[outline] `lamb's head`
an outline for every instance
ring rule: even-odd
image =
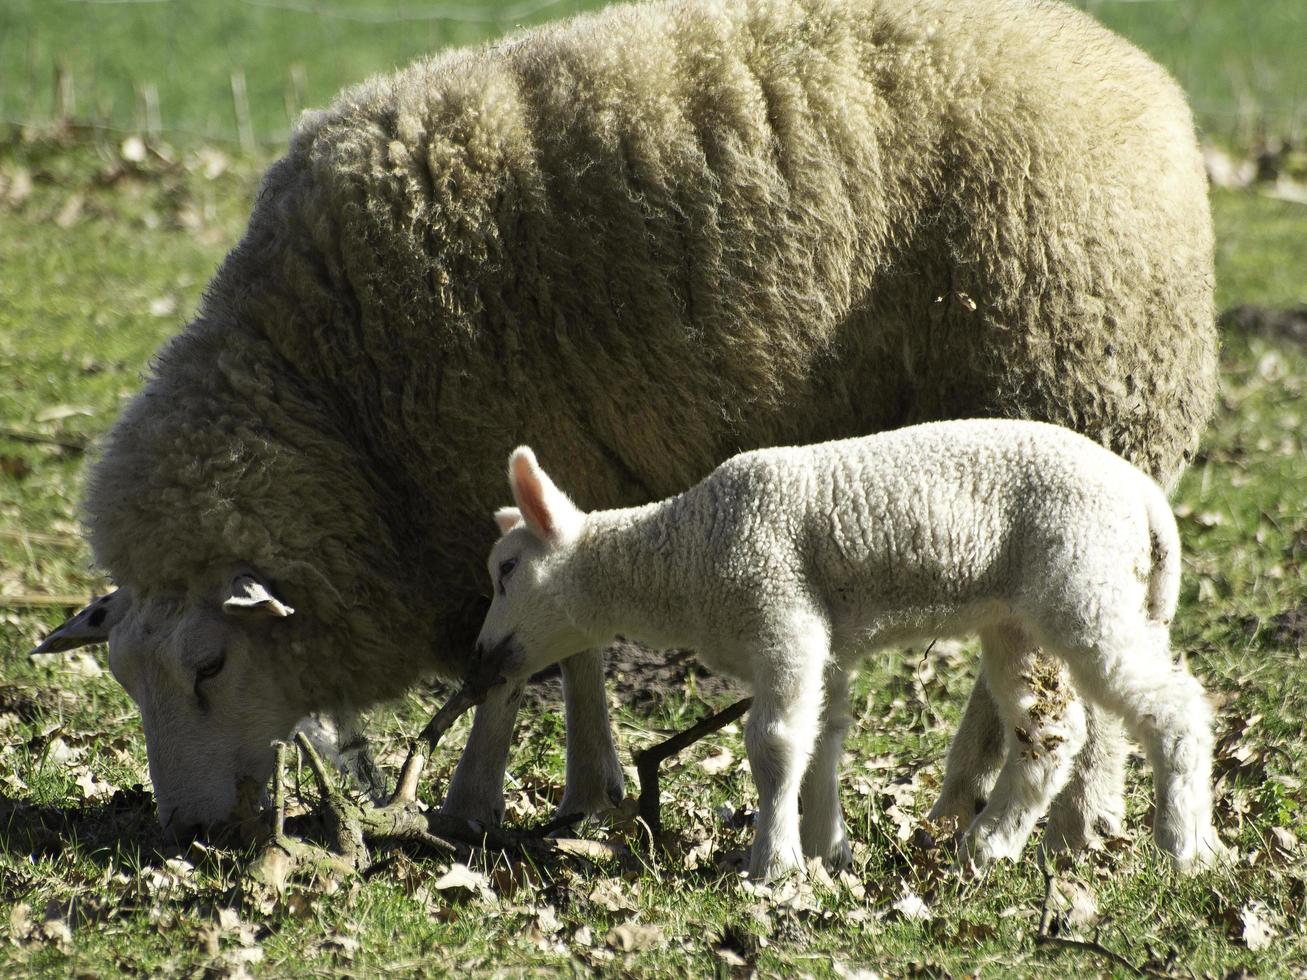
[[[518,447],[509,458],[509,481],[517,507],[500,509],[495,516],[502,535],[493,548],[487,565],[494,588],[491,604],[477,642],[478,657],[505,657],[503,671],[510,676],[524,676],[592,646],[593,641],[570,616],[571,598],[567,593],[567,570],[585,522],[585,515],[563,494],[540,467],[530,447]]]
[[[275,596],[271,586],[250,570],[240,570],[213,586],[211,595],[139,600],[122,588],[92,603],[49,636],[37,651],[52,652],[108,641],[110,670],[140,708],[150,772],[162,827],[173,838],[185,838],[228,818],[236,806],[241,786],[248,781],[261,788],[270,775],[274,758],[271,741],[287,736],[304,712],[287,697],[271,667],[275,660],[263,655],[295,611]]]

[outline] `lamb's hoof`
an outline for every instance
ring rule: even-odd
[[[806,877],[807,866],[798,848],[775,851],[766,855],[752,854],[749,865],[749,877],[752,882],[773,883],[780,879],[795,874]]]
[[[1164,844],[1159,840],[1159,845],[1171,858],[1178,870],[1185,873],[1195,873],[1212,868],[1233,864],[1237,859],[1237,852],[1225,845],[1219,838],[1214,830],[1209,830],[1193,839],[1185,841],[1181,846]]]
[[[1124,800],[1120,797],[1091,806],[1080,800],[1078,805],[1068,801],[1065,792],[1054,801],[1041,844],[1041,853],[1054,854],[1068,852],[1073,853],[1099,847],[1104,839],[1121,836],[1124,817]]]
[[[1003,860],[1016,860],[1020,855],[1021,848],[1001,839],[997,835],[979,833],[973,829],[968,831],[962,836],[955,865],[956,870],[964,874],[982,872]]]
[[[960,828],[968,827],[987,804],[984,795],[951,795],[947,797],[941,795],[928,814],[927,818],[931,823],[940,824],[949,823]]]

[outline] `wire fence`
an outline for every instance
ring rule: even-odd
[[[442,48],[494,38],[516,27],[564,17],[606,0],[471,0],[437,3],[335,0],[5,0],[0,5],[0,123],[20,128],[66,123],[113,136],[137,133],[163,140],[233,144],[250,151],[283,145],[302,109],[327,102],[340,88]],[[1300,0],[1235,0],[1217,6],[1198,0],[1072,0],[1149,49],[1187,87],[1201,127],[1217,141],[1248,147],[1277,137],[1301,143],[1307,127],[1307,70],[1273,21],[1277,9],[1291,10]]]

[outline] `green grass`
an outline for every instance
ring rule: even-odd
[[[384,0],[165,0],[109,3],[84,0],[9,0],[0,6],[0,118],[24,122],[47,121],[58,111],[57,72],[71,85],[71,114],[123,129],[145,130],[149,121],[145,92],[154,90],[158,122],[173,141],[193,137],[236,142],[238,129],[231,82],[234,72],[244,76],[253,137],[276,145],[302,107],[324,104],[340,88],[443,47],[471,43],[513,28],[599,5],[597,0],[534,0],[452,3],[391,3]],[[1307,39],[1300,0],[1075,0],[1110,26],[1134,40],[1174,73],[1191,96],[1203,131],[1218,141],[1246,147],[1259,136],[1303,138],[1307,122],[1307,61],[1300,56]]]
[[[699,974],[745,962],[762,971],[830,974],[837,962],[904,976],[982,971],[1017,976],[1106,968],[1084,954],[1034,948],[1043,883],[1032,863],[998,870],[979,883],[947,874],[948,853],[899,836],[928,807],[971,674],[970,659],[883,655],[869,664],[854,693],[859,722],[850,746],[844,798],[859,851],[853,875],[789,904],[744,891],[722,860],[747,845],[748,830],[723,824],[715,810],[749,805],[754,798],[737,729],[696,747],[669,774],[664,792],[673,856],[649,869],[563,865],[492,870],[493,899],[463,899],[434,890],[443,864],[402,856],[367,881],[302,883],[280,901],[268,903],[247,887],[240,853],[190,852],[190,867],[164,863],[148,794],[129,789],[147,777],[136,712],[107,672],[85,677],[59,665],[33,665],[24,654],[60,613],[3,599],[21,593],[85,593],[102,586],[73,524],[83,459],[75,450],[0,439],[0,906],[26,910],[0,926],[0,975],[136,972],[193,973],[258,956],[249,968],[262,973],[553,969]],[[1296,840],[1307,836],[1302,625],[1288,616],[1307,607],[1307,458],[1303,443],[1307,349],[1257,334],[1225,337],[1223,408],[1177,496],[1188,558],[1176,643],[1222,702],[1219,818],[1223,832],[1257,863],[1190,879],[1175,876],[1147,843],[1148,779],[1137,758],[1131,766],[1129,839],[1062,872],[1096,892],[1104,943],[1140,963],[1151,955],[1215,976],[1243,966],[1271,975],[1307,962],[1302,920],[1305,869]],[[0,237],[0,426],[76,442],[102,433],[135,386],[152,350],[193,307],[207,276],[241,229],[259,166],[239,158],[210,180],[213,159],[189,151],[124,172],[113,147],[35,140],[0,148],[5,187],[25,170],[33,190],[0,213],[8,233]],[[1216,195],[1221,302],[1283,305],[1307,300],[1298,270],[1307,267],[1307,210],[1250,194]],[[557,711],[527,711],[514,758],[510,811],[519,821],[545,818],[562,784],[561,724]],[[616,706],[624,751],[703,713],[707,706],[689,689],[669,695],[652,715]],[[432,692],[417,692],[374,724],[392,750],[432,710]],[[1242,911],[1259,901],[1276,934],[1264,951],[1242,946]],[[610,928],[624,924],[655,925],[660,937],[648,947],[622,953],[606,941]],[[463,721],[435,762],[429,793],[438,798],[467,729]],[[82,803],[87,772],[124,791],[113,805]],[[908,887],[926,901],[931,920],[908,920],[892,907]],[[708,777],[697,763],[725,745],[737,760],[724,774]],[[599,885],[622,896],[617,911],[593,894]],[[221,929],[225,908],[235,909],[243,926]],[[22,541],[21,529],[52,537]]]
[[[724,859],[747,845],[748,830],[722,822],[716,810],[754,801],[738,729],[696,746],[667,774],[664,797],[673,855],[650,869],[576,865],[489,868],[494,898],[464,898],[435,890],[442,863],[402,856],[367,880],[303,883],[274,903],[247,886],[243,854],[192,850],[180,866],[160,855],[147,779],[138,715],[105,668],[103,653],[37,666],[25,654],[62,613],[14,597],[88,593],[103,587],[74,523],[84,457],[77,449],[0,437],[0,911],[0,976],[232,972],[243,957],[257,974],[556,970],[698,975],[719,970],[825,974],[859,966],[898,976],[1100,973],[1107,965],[1087,954],[1034,948],[1043,883],[1032,863],[997,870],[980,883],[948,875],[946,852],[901,836],[928,808],[972,670],[969,658],[881,655],[859,679],[843,796],[859,855],[853,875],[789,904],[742,890]],[[1146,832],[1149,778],[1137,758],[1131,763],[1129,839],[1061,871],[1096,892],[1103,943],[1126,955],[1218,977],[1243,968],[1268,976],[1307,966],[1304,868],[1307,684],[1303,679],[1307,546],[1307,348],[1273,335],[1226,335],[1222,408],[1177,496],[1187,557],[1175,642],[1221,702],[1218,820],[1245,862],[1222,872],[1180,879],[1151,851]],[[0,146],[0,427],[78,446],[107,429],[156,348],[192,310],[210,273],[242,230],[261,163],[171,132],[167,158],[124,165],[115,144],[20,135]],[[304,64],[306,103],[324,102],[337,87],[436,46],[479,38],[502,25],[431,21],[373,25],[258,6],[181,0],[140,6],[16,1],[0,6],[0,105],[5,116],[47,116],[55,55],[72,70],[80,114],[134,127],[136,83],[154,81],[165,128],[232,139],[230,70],[245,70],[256,135],[273,140],[286,129],[290,64]],[[1292,53],[1292,0],[1100,3],[1098,14],[1135,37],[1189,85],[1205,125],[1214,133],[1239,110],[1233,78],[1251,77],[1271,130],[1287,132],[1301,119],[1302,60]],[[1248,193],[1216,193],[1219,304],[1307,304],[1307,208]],[[559,712],[526,711],[512,762],[511,813],[517,820],[541,820],[557,800],[563,778]],[[709,710],[690,686],[645,711],[614,705],[624,752]],[[374,720],[384,748],[395,750],[433,708],[433,693],[419,690]],[[612,926],[655,924],[661,936],[647,948],[622,953],[605,940]],[[464,719],[434,761],[427,797],[438,798],[468,728]],[[1242,944],[1244,910],[1259,901],[1274,938],[1260,951]],[[892,908],[906,886],[926,900],[932,919],[912,921]],[[83,801],[88,773],[122,790],[112,803]],[[698,763],[725,746],[737,761],[711,778]],[[337,0],[335,10],[382,10],[366,0]],[[538,16],[573,10],[568,0]]]

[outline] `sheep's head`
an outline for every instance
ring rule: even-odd
[[[110,669],[140,709],[160,822],[168,835],[180,839],[227,819],[235,809],[241,784],[251,779],[261,787],[270,776],[274,758],[271,741],[286,736],[304,712],[291,704],[270,668],[271,658],[259,654],[281,638],[271,635],[285,630],[294,610],[276,597],[268,584],[247,569],[224,574],[207,595],[140,600],[123,588],[99,599],[65,623],[38,647],[37,652],[52,652],[108,641]]]
[[[504,672],[511,676],[525,676],[589,647],[593,641],[570,619],[562,573],[584,526],[585,515],[560,491],[540,467],[531,449],[520,446],[509,458],[509,481],[517,507],[500,509],[495,516],[502,535],[493,548],[487,565],[494,588],[491,605],[477,640],[478,656],[505,656]]]

